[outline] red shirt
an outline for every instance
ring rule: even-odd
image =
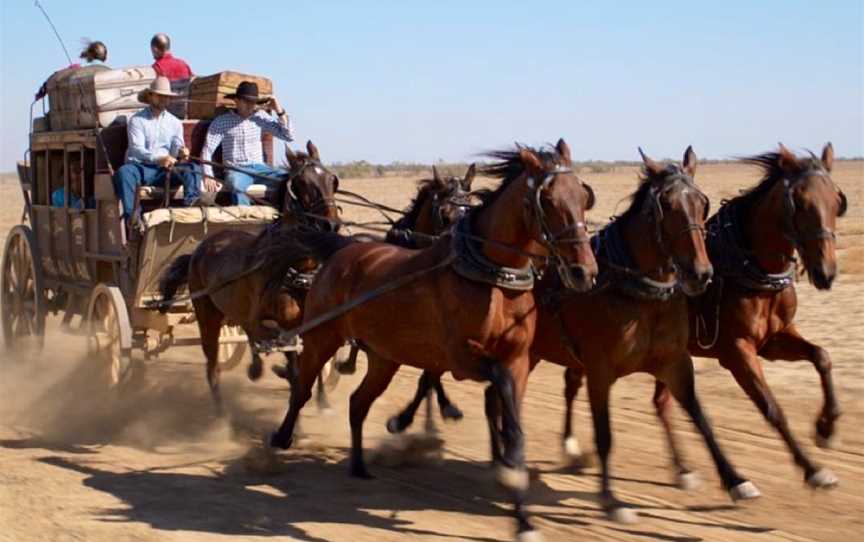
[[[192,75],[192,71],[186,62],[181,59],[175,57],[169,52],[165,52],[160,59],[154,62],[152,66],[158,75],[166,77],[171,81],[186,79],[190,79]]]

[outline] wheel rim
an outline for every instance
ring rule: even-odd
[[[2,280],[2,320],[4,337],[7,347],[16,348],[24,341],[31,339],[40,347],[43,330],[44,315],[41,310],[40,303],[41,290],[30,244],[24,233],[12,231],[3,259]]]
[[[246,351],[246,343],[227,343],[219,345],[218,355],[218,359],[220,370],[224,371],[232,369],[241,363]],[[233,338],[243,334],[243,330],[238,326],[223,326],[220,330],[220,337],[229,337]]]
[[[117,311],[111,299],[106,295],[99,295],[94,302],[90,319],[91,349],[102,366],[109,384],[114,385],[120,381],[121,373],[121,359],[122,353],[120,333],[120,326]]]

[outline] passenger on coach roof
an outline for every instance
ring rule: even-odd
[[[187,63],[183,60],[174,56],[170,51],[171,43],[169,36],[163,33],[157,33],[152,38],[150,44],[152,54],[155,61],[152,66],[158,75],[166,77],[170,82],[181,81],[187,81],[192,78],[193,74],[191,69]]]
[[[170,186],[183,185],[184,191],[184,205],[189,206],[207,204],[200,199],[200,166],[187,161],[191,153],[184,143],[182,122],[168,111],[168,107],[177,94],[172,91],[167,78],[158,75],[150,87],[138,93],[138,100],[149,106],[134,114],[127,123],[128,146],[126,163],[115,173],[114,180],[115,191],[123,206],[123,216],[128,222],[133,211],[136,191],[139,186],[164,186],[166,175],[170,175]]]
[[[209,161],[217,147],[222,143],[222,152],[223,162],[272,179],[268,181],[255,176],[254,183],[276,188],[282,180],[283,172],[266,164],[263,159],[262,140],[262,131],[270,133],[275,137],[285,141],[293,141],[293,133],[290,119],[275,97],[261,97],[256,82],[243,81],[237,88],[236,93],[224,96],[235,101],[236,110],[227,112],[215,118],[209,127],[202,155],[203,160]],[[232,188],[234,205],[249,205],[250,201],[245,191],[253,182],[252,176],[234,170],[226,170],[226,182]],[[212,166],[204,164],[205,184],[213,175]],[[276,119],[258,108],[260,104],[265,104],[265,109],[275,113]]]
[[[85,59],[87,64],[91,64],[97,60],[102,63],[106,62],[107,58],[107,48],[103,42],[99,41],[90,41],[85,38],[84,43],[85,46],[78,58]],[[35,100],[42,99],[47,93],[47,86],[48,82],[54,75],[53,73],[40,87],[35,96]],[[76,69],[81,67],[81,63],[72,63],[64,69]]]

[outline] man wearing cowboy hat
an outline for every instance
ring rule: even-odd
[[[256,82],[243,81],[237,88],[236,92],[225,97],[236,102],[236,110],[220,115],[210,124],[202,154],[202,158],[209,161],[214,151],[221,143],[223,160],[227,164],[233,165],[250,172],[272,178],[272,182],[258,177],[254,177],[254,183],[277,186],[284,173],[264,163],[261,137],[262,131],[270,133],[276,138],[286,141],[293,141],[291,122],[275,97],[261,97]],[[234,190],[234,204],[239,205],[249,205],[250,201],[245,192],[249,185],[253,184],[253,177],[242,172],[227,170],[226,181]],[[206,177],[213,177],[212,167],[204,165],[204,173]],[[274,112],[277,119],[257,108],[263,104],[266,110]]]
[[[198,203],[201,183],[200,167],[191,163],[177,163],[188,159],[190,153],[184,142],[182,122],[166,109],[177,94],[171,91],[170,83],[167,78],[158,75],[149,88],[138,93],[138,100],[149,105],[134,115],[127,122],[128,146],[126,162],[114,175],[115,190],[123,206],[123,217],[128,221],[133,211],[136,190],[140,186],[164,186],[167,174],[172,187],[182,184],[184,191],[184,202],[187,206]],[[215,187],[207,186],[212,191]]]

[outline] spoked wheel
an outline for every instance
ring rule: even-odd
[[[88,312],[88,322],[89,348],[92,360],[98,366],[94,368],[108,387],[115,387],[127,377],[131,363],[131,339],[132,333],[126,305],[121,293],[117,287],[99,284],[91,295]]]
[[[44,286],[41,269],[41,263],[33,232],[26,226],[18,225],[11,230],[6,242],[2,265],[2,308],[0,311],[5,345],[7,349],[19,349],[29,345],[39,349],[43,346],[46,314],[43,292]]]
[[[231,370],[240,364],[244,357],[248,344],[244,342],[231,342],[219,344],[219,350],[218,361],[221,371]],[[226,325],[221,328],[220,333],[220,339],[234,339],[245,334],[243,330],[240,326],[230,326]]]

